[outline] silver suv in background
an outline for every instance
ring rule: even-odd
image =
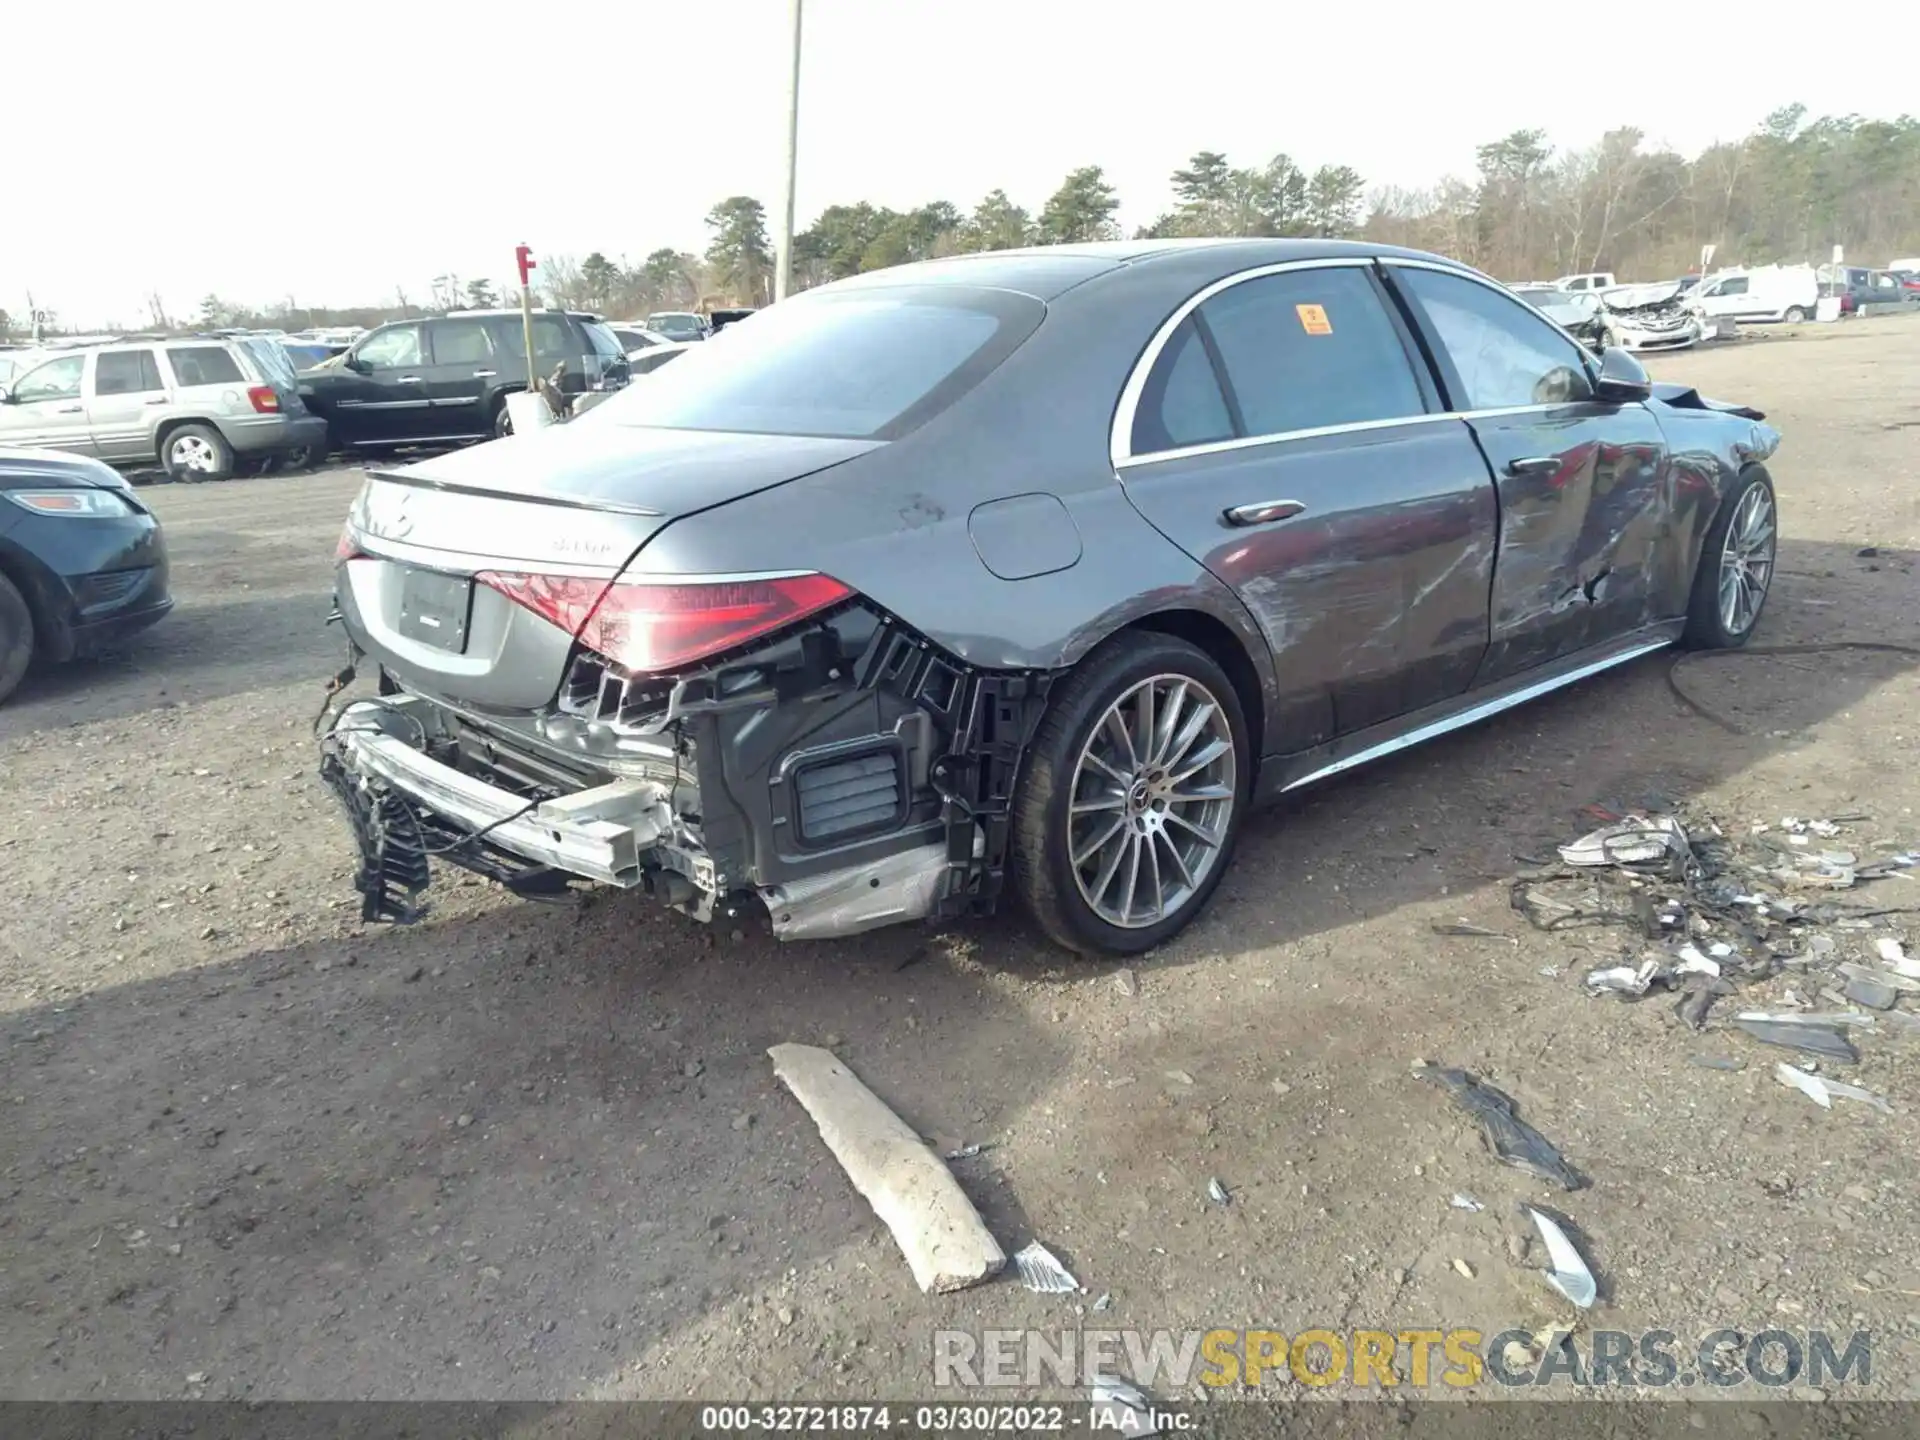
[[[122,468],[161,465],[174,480],[227,479],[241,465],[263,469],[276,462],[310,467],[325,457],[325,422],[307,412],[293,365],[277,341],[261,337],[125,340],[47,354],[0,385],[0,445],[54,449],[96,458]]]

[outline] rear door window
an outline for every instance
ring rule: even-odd
[[[435,365],[480,365],[493,360],[493,350],[486,323],[479,319],[446,319],[433,322],[429,328]]]
[[[595,352],[607,359],[624,359],[625,352],[613,332],[603,324],[595,322],[583,322],[583,328],[587,337]]]
[[[1235,285],[1205,302],[1196,313],[1222,364],[1230,409],[1237,403],[1240,432],[1250,436],[1276,435],[1301,430],[1414,417],[1428,410],[1403,343],[1367,273],[1357,266],[1286,271]]]
[[[95,396],[135,394],[163,391],[164,386],[154,353],[151,349],[100,353],[96,361]]]
[[[628,387],[599,409],[608,419],[636,426],[885,440],[910,432],[974,387],[1036,329],[1045,315],[1045,304],[1028,295],[956,286],[900,286],[798,296],[762,311],[721,346],[696,345],[640,385]]]
[[[234,357],[223,346],[177,346],[166,349],[167,359],[178,384],[184,387],[240,383],[244,377]]]

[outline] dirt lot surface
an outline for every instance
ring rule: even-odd
[[[341,642],[327,627],[331,549],[358,471],[148,490],[170,533],[180,608],[127,654],[37,678],[0,715],[0,1385],[5,1397],[925,1397],[934,1329],[998,1326],[1536,1327],[1574,1314],[1541,1280],[1539,1244],[1518,1260],[1516,1201],[1546,1201],[1574,1222],[1603,1294],[1584,1324],[1610,1330],[1872,1330],[1874,1396],[1920,1394],[1920,1213],[1914,1205],[1920,1037],[1869,1029],[1845,1078],[1888,1098],[1892,1115],[1843,1099],[1827,1112],[1775,1081],[1776,1059],[1727,1023],[1804,980],[1770,980],[1692,1034],[1665,1003],[1588,998],[1581,972],[1623,952],[1621,931],[1534,932],[1508,909],[1508,879],[1590,825],[1581,807],[1678,806],[1742,830],[1755,820],[1865,813],[1838,843],[1872,854],[1920,845],[1920,692],[1909,656],[1862,652],[1746,657],[1687,667],[1685,684],[1738,734],[1681,706],[1660,656],[1323,788],[1252,824],[1216,908],[1177,943],[1129,969],[1067,961],[1015,917],[946,932],[887,931],[852,942],[778,948],[757,923],[705,930],[630,896],[542,908],[442,871],[428,922],[394,931],[358,923],[347,834],[317,782],[309,729]],[[1761,406],[1787,437],[1775,462],[1785,533],[1761,642],[1920,641],[1920,325],[1895,318],[1654,360],[1656,374]],[[827,1044],[929,1137],[994,1146],[954,1167],[1009,1252],[1038,1235],[1069,1263],[1088,1293],[1042,1297],[1007,1279],[955,1296],[921,1296],[893,1244],[772,1074],[765,1047],[788,1040]],[[1496,1082],[1593,1182],[1567,1195],[1492,1161],[1446,1096],[1408,1073],[1425,1056]],[[1920,906],[1920,883],[1896,875],[1835,898],[1867,907]],[[1842,957],[1870,958],[1876,936],[1902,933],[1897,914],[1841,938]],[[1465,919],[1502,938],[1442,937],[1433,924]]]

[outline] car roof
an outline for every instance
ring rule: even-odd
[[[1463,270],[1470,268],[1440,255],[1362,241],[1300,238],[1205,237],[1178,239],[1110,241],[985,252],[927,260],[853,276],[822,288],[843,289],[912,285],[955,284],[1022,291],[1045,302],[1083,282],[1124,269],[1148,271],[1164,264],[1189,264],[1197,252],[1209,252],[1219,260],[1222,274],[1240,269],[1299,260],[1397,257],[1423,260]]]

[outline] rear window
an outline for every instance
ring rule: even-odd
[[[170,365],[179,384],[184,387],[242,382],[243,377],[238,365],[225,348],[217,346],[195,346],[191,347],[171,347],[166,351]]]
[[[876,289],[802,296],[757,313],[754,324],[730,332],[726,345],[695,346],[643,384],[630,387],[599,408],[606,418],[633,426],[888,440],[911,431],[974,387],[1036,329],[1046,312],[1042,302],[1021,294],[939,286]]]

